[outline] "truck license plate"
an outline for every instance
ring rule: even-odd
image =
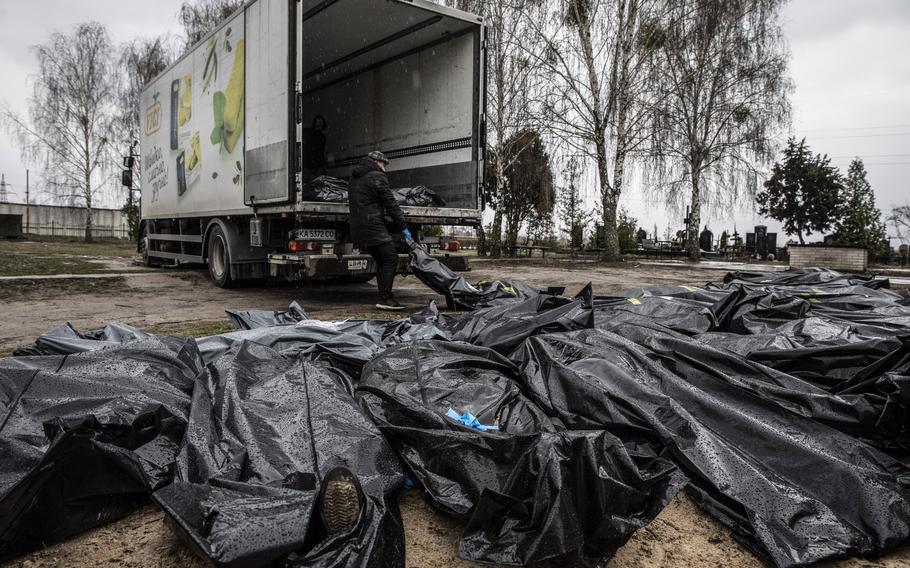
[[[347,263],[347,267],[349,271],[355,271],[366,270],[368,267],[368,260],[364,259],[358,260],[349,260]]]
[[[336,241],[336,230],[314,229],[300,229],[297,234],[297,240],[318,241]]]

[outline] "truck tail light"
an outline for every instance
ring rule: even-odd
[[[321,246],[320,242],[308,241],[304,241],[297,240],[289,242],[289,250],[296,253],[299,252],[312,252],[320,250]]]

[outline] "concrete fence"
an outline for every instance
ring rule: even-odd
[[[848,272],[861,273],[866,271],[868,264],[868,251],[864,248],[836,246],[789,245],[788,249],[790,257],[789,264],[793,268],[810,267],[826,268]]]
[[[85,208],[49,205],[30,205],[11,203],[0,203],[0,214],[21,215],[23,234],[57,237],[83,237],[85,233]],[[93,236],[100,238],[128,238],[128,229],[126,217],[119,209],[92,209]]]

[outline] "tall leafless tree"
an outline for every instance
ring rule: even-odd
[[[653,43],[647,36],[652,29],[643,25],[661,5],[657,0],[557,0],[549,4],[549,17],[542,20],[532,20],[530,24],[535,36],[545,38],[546,49],[526,52],[546,70],[547,88],[535,92],[533,104],[547,128],[567,146],[570,153],[586,156],[596,165],[604,230],[604,259],[614,260],[620,254],[617,226],[617,213],[629,159],[643,143],[650,115],[643,102],[651,85],[647,78],[653,53]]]
[[[791,83],[788,77],[788,51],[780,27],[780,10],[784,0],[666,0],[666,12],[648,23],[658,56],[654,81],[658,91],[653,98],[654,126],[650,149],[652,172],[671,202],[679,203],[687,193],[690,210],[687,248],[690,260],[700,258],[698,234],[702,207],[708,201],[730,206],[745,194],[755,192],[760,168],[772,160],[778,134],[788,123],[790,114],[789,95]]]
[[[85,241],[92,241],[92,210],[96,194],[110,181],[116,95],[118,76],[111,39],[105,27],[98,23],[91,22],[77,25],[71,34],[54,33],[47,43],[34,47],[39,66],[30,100],[28,120],[5,106],[0,112],[7,127],[20,140],[24,159],[38,165],[44,182],[56,198],[85,207]]]
[[[118,87],[116,125],[118,137],[117,141],[122,151],[127,151],[133,159],[133,171],[138,172],[141,152],[139,145],[142,114],[144,110],[140,106],[141,93],[145,86],[165,70],[175,58],[176,52],[174,38],[166,35],[153,38],[139,38],[121,46],[120,51],[119,66],[122,71],[121,81]],[[131,238],[135,237],[139,225],[140,213],[135,191],[142,189],[135,174],[131,187],[126,188],[126,202],[123,209],[127,217]]]
[[[184,28],[185,44],[184,50],[187,51],[232,14],[243,6],[245,0],[185,0],[182,4],[178,13],[178,19]]]
[[[902,243],[907,244],[910,240],[910,204],[904,204],[906,205],[894,206],[891,213],[887,219],[894,227],[896,232],[896,236]]]
[[[142,112],[140,106],[140,99],[143,88],[166,69],[175,60],[174,38],[165,35],[153,38],[138,38],[121,46],[120,51],[119,66],[123,73],[117,96],[118,114],[117,125],[123,140],[138,139]]]

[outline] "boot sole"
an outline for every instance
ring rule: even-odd
[[[358,490],[354,482],[347,479],[338,479],[327,482],[322,505],[322,519],[326,529],[331,535],[350,530],[357,522],[360,512],[360,500]]]

